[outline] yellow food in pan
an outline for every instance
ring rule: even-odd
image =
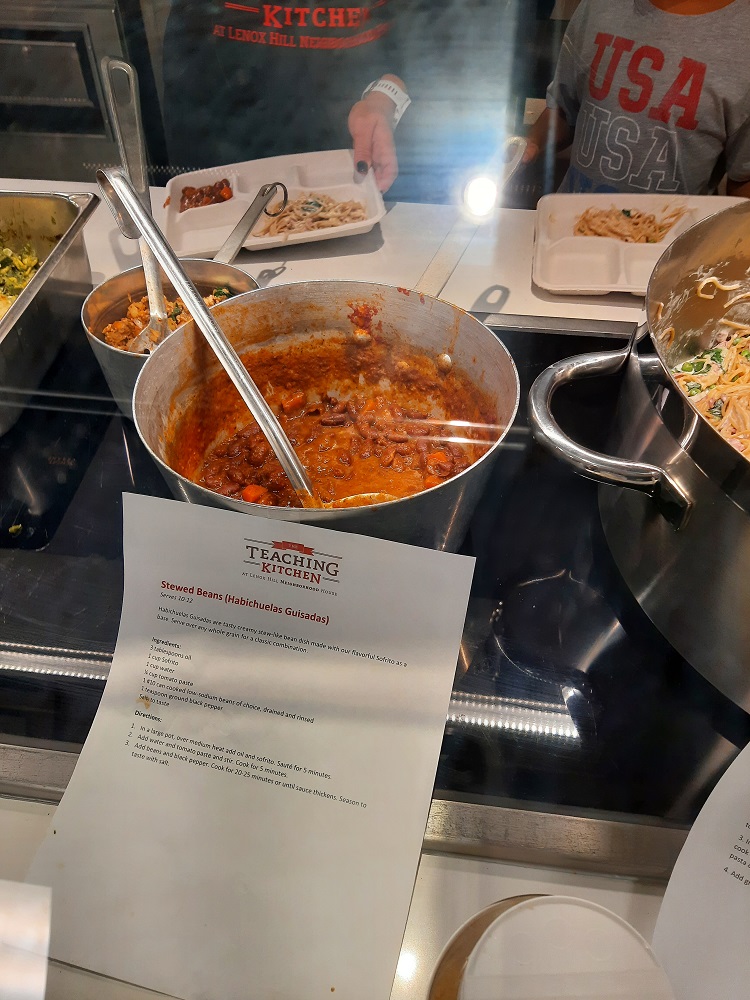
[[[31,279],[40,265],[40,261],[28,245],[18,252],[6,247],[0,250],[0,318],[8,311],[15,300]]]

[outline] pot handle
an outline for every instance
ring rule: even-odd
[[[555,363],[539,375],[531,388],[529,396],[529,420],[534,437],[558,458],[575,468],[580,474],[597,482],[639,490],[651,496],[660,512],[674,528],[683,527],[693,502],[665,469],[652,464],[627,460],[597,452],[580,445],[565,434],[552,415],[552,400],[555,392],[561,386],[578,379],[613,374],[621,369],[630,351],[629,347],[622,351],[585,354]]]

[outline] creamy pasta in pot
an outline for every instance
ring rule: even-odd
[[[714,277],[707,277],[696,283],[696,293],[700,298],[713,299],[718,295],[727,296],[722,304],[724,314],[719,322],[712,346],[672,369],[677,383],[696,408],[729,442],[736,450],[750,458],[750,319],[745,308],[750,301],[750,290],[742,291],[740,282],[724,283]],[[674,329],[670,326],[664,333],[668,345],[674,337]]]

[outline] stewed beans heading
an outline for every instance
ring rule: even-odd
[[[323,330],[313,337],[281,338],[272,346],[262,346],[244,355],[242,360],[279,420],[310,477],[315,494],[322,502],[343,500],[354,495],[384,493],[402,499],[451,479],[479,459],[499,436],[495,404],[442,354],[432,358],[405,345],[394,345],[360,328],[350,333]],[[225,496],[265,505],[295,507],[302,506],[265,438],[225,373],[219,370],[208,377],[174,429],[167,445],[169,465],[187,478]]]
[[[319,499],[326,501],[377,490],[403,498],[436,485],[466,469],[472,462],[467,445],[457,441],[449,425],[428,419],[426,410],[405,409],[383,395],[339,397],[327,394],[320,400],[309,401],[305,393],[299,390],[282,399],[279,416],[281,424],[307,470]],[[297,497],[256,422],[251,422],[209,453],[197,482],[216,492],[250,502],[279,506],[298,506]]]

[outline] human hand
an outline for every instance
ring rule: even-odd
[[[370,93],[363,99],[354,104],[349,114],[348,125],[353,142],[353,158],[358,170],[364,174],[371,166],[379,189],[382,193],[388,190],[398,176],[398,164],[393,134],[393,117],[394,103],[387,95],[380,93]]]
[[[562,110],[548,107],[542,113],[537,120],[531,127],[526,137],[527,143],[521,163],[529,164],[535,161],[551,141],[555,150],[561,149],[573,141],[573,130],[568,124]]]
[[[540,150],[539,144],[532,139],[528,138],[526,143],[526,147],[520,162],[523,164],[528,164],[533,162],[538,157]]]

